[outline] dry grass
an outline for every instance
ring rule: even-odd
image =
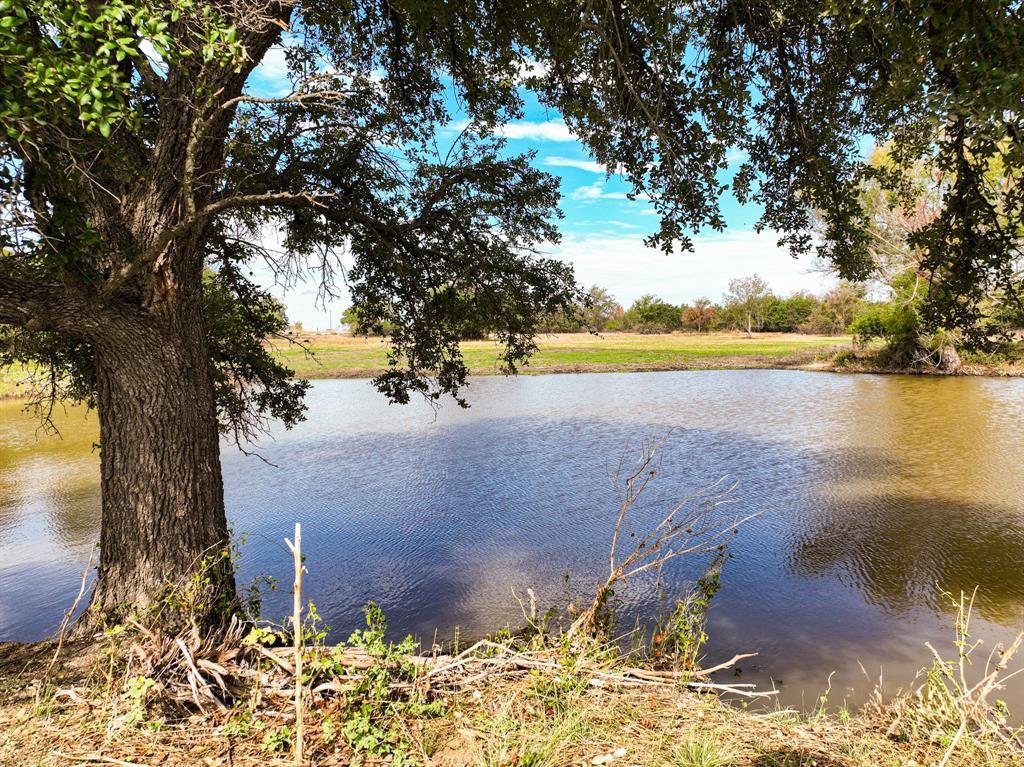
[[[628,660],[603,647],[578,655],[555,637],[527,643],[482,643],[459,655],[417,659],[412,677],[402,677],[392,656],[372,652],[313,647],[307,659],[311,668],[322,668],[325,657],[347,659],[333,670],[330,684],[316,678],[309,683],[306,748],[308,765],[417,764],[450,767],[561,767],[608,764],[690,767],[908,767],[945,764],[966,767],[1019,767],[1024,754],[978,727],[949,750],[956,722],[940,723],[937,729],[915,733],[900,725],[913,712],[920,713],[921,699],[915,695],[868,707],[857,715],[819,710],[808,716],[787,710],[747,710],[731,705],[714,693],[698,693],[682,685],[689,677],[644,679],[629,672]],[[285,652],[272,649],[251,667],[259,672],[224,710],[209,705],[205,714],[162,707],[159,698],[148,700],[140,715],[125,687],[110,683],[111,658],[104,643],[68,646],[56,673],[45,682],[40,678],[52,654],[53,644],[1,646],[0,656],[0,765],[159,765],[163,767],[293,764],[287,730],[294,718]],[[370,705],[370,719],[386,731],[388,740],[376,755],[353,747],[362,730],[346,728],[366,717]],[[384,680],[385,697],[366,696],[360,680]],[[130,642],[148,646],[138,634]]]

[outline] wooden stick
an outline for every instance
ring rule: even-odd
[[[97,754],[89,754],[79,755],[69,754],[58,751],[51,751],[52,755],[65,759],[81,762],[97,762],[118,765],[121,767],[146,767],[146,765],[121,760]]]
[[[302,644],[301,599],[303,566],[301,552],[301,523],[295,522],[294,544],[286,538],[285,541],[293,555],[294,565],[293,609],[293,639],[295,678],[295,687],[294,702],[296,722],[296,728],[294,752],[294,760],[296,764],[303,764],[303,743],[304,739],[302,697]]]
[[[74,613],[83,596],[85,589],[89,571],[91,570],[94,559],[95,551],[95,547],[92,547],[87,565],[83,571],[79,591],[70,608],[65,615],[60,628],[57,648],[44,674],[44,679],[48,678],[50,673],[58,659],[65,641],[67,628]]]

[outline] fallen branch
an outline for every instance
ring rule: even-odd
[[[85,591],[88,574],[92,567],[95,554],[95,547],[90,552],[90,556],[82,574],[79,591],[71,606],[64,616],[58,635],[58,644],[53,656],[43,675],[44,679],[48,678],[51,671],[57,661],[65,642],[67,629],[71,619],[81,600]]]
[[[114,758],[96,754],[74,755],[65,753],[60,751],[52,751],[51,755],[61,758],[80,762],[81,763],[103,763],[117,765],[120,767],[147,767],[147,765],[125,761]]]

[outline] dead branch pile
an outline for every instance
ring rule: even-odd
[[[174,704],[181,714],[207,714],[213,710],[226,711],[239,699],[255,698],[263,708],[273,709],[272,717],[288,722],[296,717],[289,704],[294,700],[297,676],[290,649],[243,643],[241,624],[235,624],[230,632],[217,643],[190,635],[165,635],[135,623],[138,632],[129,642],[122,687],[133,677],[155,680],[149,697],[169,712],[168,703]],[[412,679],[391,682],[391,690],[423,700],[477,686],[493,677],[512,677],[536,672],[573,673],[595,688],[670,687],[731,694],[749,698],[773,696],[775,691],[756,691],[753,684],[711,682],[710,676],[756,654],[739,654],[720,664],[692,672],[658,670],[626,665],[620,661],[579,656],[568,665],[560,649],[548,646],[522,650],[513,644],[482,640],[456,655],[413,655],[405,659],[417,671]],[[322,707],[332,698],[343,695],[385,660],[359,648],[317,646],[306,649],[303,655],[307,669],[322,669],[328,656],[339,673],[310,672],[308,688],[303,698],[307,707]]]

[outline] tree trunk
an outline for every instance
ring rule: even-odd
[[[166,593],[168,585],[186,582],[209,556],[215,596],[233,598],[234,586],[229,560],[221,556],[228,544],[214,391],[200,300],[198,294],[155,311],[126,310],[105,325],[103,337],[94,343],[100,425],[102,511],[101,550],[98,579],[84,626],[94,627],[104,620],[116,620],[127,611],[148,609]],[[202,622],[218,618],[211,611],[220,599],[204,600]]]

